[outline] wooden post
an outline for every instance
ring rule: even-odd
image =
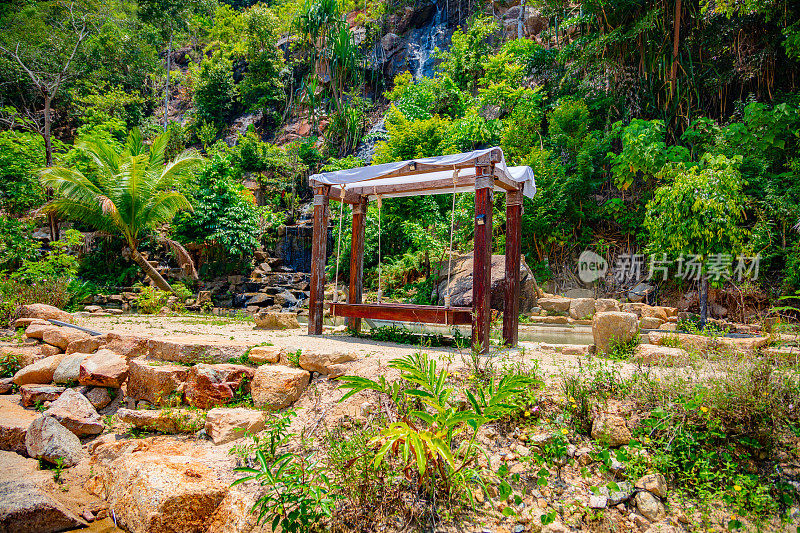
[[[329,211],[329,200],[328,196],[329,186],[315,188],[314,203],[311,271],[311,283],[309,305],[309,312],[308,333],[318,335],[322,333],[324,305],[325,266],[327,255],[327,235],[330,212]]]
[[[521,220],[523,201],[523,194],[521,189],[516,191],[510,191],[506,193],[506,244],[505,267],[505,291],[504,295],[505,303],[503,321],[503,341],[505,346],[515,346],[518,341],[520,283],[521,224]]]
[[[359,203],[353,205],[351,246],[349,291],[348,296],[348,303],[361,303],[363,290],[363,264],[365,236],[365,221],[368,203],[366,198],[362,197]],[[348,318],[347,323],[348,327],[355,332],[360,332],[361,326],[361,318]]]
[[[475,215],[473,265],[473,315],[472,338],[473,347],[480,343],[482,353],[488,353],[490,336],[491,310],[490,306],[491,286],[492,213],[494,182],[492,165],[476,166],[475,197]]]

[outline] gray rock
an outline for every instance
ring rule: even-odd
[[[614,491],[609,491],[608,500],[608,506],[614,506],[627,501],[634,495],[634,488],[629,482],[619,482],[617,485],[620,490]]]
[[[32,483],[23,481],[7,481],[0,484],[0,532],[19,533],[51,533],[85,527],[86,524],[48,494]]]
[[[42,459],[56,465],[60,457],[64,467],[71,467],[78,463],[83,455],[80,439],[51,416],[42,416],[32,422],[27,431],[25,441],[28,454],[31,458]]]
[[[104,408],[113,401],[114,398],[107,387],[91,387],[87,386],[82,389],[81,392],[89,401],[95,409],[99,411]]]
[[[63,358],[56,369],[53,376],[53,381],[56,383],[61,383],[78,382],[81,363],[91,355],[87,353],[73,353]]]
[[[599,495],[591,495],[589,499],[589,507],[593,509],[603,509],[607,506],[608,500],[607,496]]]

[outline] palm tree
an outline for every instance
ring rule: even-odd
[[[185,151],[165,164],[164,156],[169,134],[165,133],[156,138],[148,149],[138,129],[134,129],[128,136],[124,149],[120,152],[103,141],[80,141],[75,146],[89,156],[97,168],[97,173],[87,176],[75,168],[53,167],[42,169],[40,176],[43,186],[52,188],[56,193],[54,199],[44,208],[61,216],[85,223],[107,233],[121,233],[131,250],[131,257],[153,281],[159,289],[175,293],[169,284],[138,250],[138,246],[145,233],[172,219],[177,211],[192,209],[187,199],[174,189],[177,180],[201,164],[204,159],[194,150]]]

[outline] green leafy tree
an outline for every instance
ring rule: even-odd
[[[744,219],[744,197],[742,193],[743,185],[739,168],[741,157],[728,158],[721,155],[704,157],[698,165],[677,164],[666,170],[665,174],[670,183],[657,189],[653,199],[648,203],[644,225],[650,235],[649,252],[660,254],[664,253],[673,258],[695,256],[704,264],[713,254],[729,254],[734,257],[741,251],[747,232],[740,226]],[[704,323],[707,317],[707,291],[708,278],[704,269],[701,279],[701,318]]]
[[[202,121],[212,122],[219,129],[232,114],[238,100],[238,88],[234,82],[232,61],[219,52],[215,52],[211,57],[206,57],[200,65],[194,87],[198,118]]]
[[[242,258],[252,253],[260,245],[259,210],[251,193],[233,178],[235,170],[229,158],[218,154],[202,170],[190,183],[187,192],[194,210],[192,215],[181,214],[174,220],[175,237],[184,242],[205,243],[221,250],[226,258]]]
[[[498,30],[497,26],[492,17],[479,17],[470,21],[469,28],[466,34],[458,28],[452,36],[450,49],[446,51],[438,51],[437,56],[442,62],[440,67],[443,73],[447,74],[456,84],[460,88],[473,94],[477,94],[478,82],[485,72],[485,61],[491,50],[488,38]]]
[[[22,213],[44,202],[44,191],[39,184],[36,173],[45,163],[42,137],[28,132],[4,131],[0,133],[0,205],[7,213],[14,214]]]
[[[110,233],[120,233],[125,238],[133,259],[153,281],[159,289],[175,293],[171,286],[139,252],[138,246],[146,233],[171,220],[179,210],[192,208],[186,198],[174,189],[178,179],[192,171],[203,161],[195,151],[185,151],[167,163],[163,156],[169,138],[167,133],[158,136],[149,148],[144,143],[140,133],[136,128],[130,134],[123,150],[119,151],[102,141],[83,141],[76,146],[91,158],[98,171],[88,176],[76,168],[53,167],[41,171],[41,182],[57,193],[46,209]]]

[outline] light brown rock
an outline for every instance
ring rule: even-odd
[[[656,329],[660,328],[660,327],[663,322],[660,318],[654,317],[642,317],[639,321],[639,327],[642,329]]]
[[[253,379],[254,372],[252,368],[241,365],[229,364],[199,364],[191,367],[187,375],[184,391],[187,404],[192,406],[207,409],[226,404],[233,400],[237,394],[246,395],[250,390],[250,383]]]
[[[127,387],[127,397],[136,400],[143,400],[153,405],[169,405],[175,403],[181,403],[184,383],[190,368],[184,366],[162,363],[158,361],[138,360],[130,360]]]
[[[635,496],[634,501],[639,512],[642,515],[649,520],[656,522],[666,519],[666,510],[662,502],[654,495],[647,491],[639,491]]]
[[[258,364],[271,363],[277,363],[285,352],[283,348],[275,346],[256,346],[251,349],[248,354],[248,358],[254,363]]]
[[[139,428],[171,434],[188,433],[193,433],[203,428],[204,420],[204,413],[192,410],[168,408],[158,409],[144,409],[134,410],[122,408],[116,411],[117,418],[123,422],[131,424]]]
[[[45,416],[52,416],[68,429],[79,437],[100,434],[104,429],[102,419],[87,398],[74,389],[67,389],[51,405],[44,413]]]
[[[233,358],[239,358],[250,348],[247,344],[234,341],[227,342],[217,341],[199,341],[192,339],[181,340],[171,339],[155,339],[151,338],[146,340],[147,358],[163,361],[180,363],[189,365],[203,363],[223,363]],[[107,348],[118,351],[111,346],[107,346]]]
[[[51,330],[60,328],[59,327],[46,322],[43,325],[44,320],[36,323],[33,323],[26,328],[25,333],[26,337],[35,339],[42,340],[45,332]]]
[[[244,437],[246,433],[254,434],[264,429],[265,425],[265,415],[264,411],[242,408],[216,408],[209,411],[206,419],[205,430],[216,446]]]
[[[42,344],[40,348],[43,357],[47,357],[65,352],[61,348],[52,345],[46,344]]]
[[[73,319],[72,315],[55,307],[50,305],[37,303],[37,304],[22,305],[19,314],[20,318],[34,318],[46,320],[52,319],[61,321],[63,322],[72,323]]]
[[[257,314],[254,318],[256,329],[277,330],[295,329],[300,328],[296,313],[291,313],[271,312],[265,311]]]
[[[54,372],[65,356],[67,354],[58,354],[52,356],[46,357],[35,362],[19,370],[14,377],[14,383],[20,386],[27,384],[50,384],[53,380]]]
[[[606,299],[595,299],[595,311],[597,312],[620,311],[621,308],[620,304],[617,300],[605,298]]]
[[[537,305],[547,312],[559,312],[564,313],[569,311],[571,303],[571,299],[562,297],[541,297],[537,299]]]
[[[281,409],[290,405],[299,398],[310,380],[310,373],[305,370],[279,365],[262,365],[256,371],[251,386],[251,393],[254,404],[258,407],[266,407],[272,409]]]
[[[608,312],[596,313],[593,318],[592,327],[593,337],[598,353],[605,353],[614,342],[627,342],[635,338],[639,332],[638,319],[636,315],[632,313],[618,312]]]
[[[592,438],[612,447],[616,447],[627,444],[631,441],[632,435],[626,424],[625,419],[617,414],[601,412],[594,417],[591,433]]]
[[[6,394],[10,393],[14,385],[13,381],[13,377],[8,378],[0,378],[0,394]]]
[[[91,336],[71,342],[64,351],[69,354],[74,353],[81,353],[90,354],[107,345],[112,342],[121,340],[121,336],[113,333],[108,333],[101,335]]]
[[[230,490],[209,520],[208,528],[205,533],[239,533],[253,530],[256,524],[256,515],[251,511],[255,502],[256,495],[247,492]]]
[[[28,428],[25,441],[28,456],[37,459],[42,459],[53,464],[57,464],[59,459],[63,460],[61,465],[68,468],[77,464],[83,456],[82,446],[78,437],[68,430],[53,417],[41,416],[32,422]]]
[[[79,382],[83,385],[119,388],[126,379],[128,375],[128,364],[125,358],[107,349],[102,349],[88,357],[80,364]]]
[[[595,313],[595,300],[592,298],[575,298],[570,301],[569,313],[571,318],[578,320],[591,318]]]
[[[33,324],[40,325],[46,325],[50,327],[51,323],[45,320],[36,318],[18,318],[12,322],[11,327],[12,329],[16,330],[21,328],[25,329]]]
[[[664,322],[668,320],[669,315],[665,307],[657,306],[644,305],[641,309],[641,315],[644,319],[645,317],[652,318],[656,318]]]
[[[667,483],[665,477],[659,473],[652,474],[649,474],[642,477],[635,483],[635,488],[648,491],[660,498],[666,498],[668,493]]]
[[[102,444],[95,448],[90,465],[96,475],[86,486],[95,494],[108,502],[120,527],[135,533],[165,533],[170,532],[193,533],[205,533],[212,516],[229,491],[228,484],[217,480],[216,473],[197,458],[202,455],[194,446],[163,437],[150,438]]]
[[[654,365],[668,367],[679,367],[686,366],[690,361],[689,353],[681,348],[675,348],[650,344],[641,344],[637,347],[632,359],[633,362],[650,365]]]
[[[56,327],[44,331],[42,338],[44,342],[53,346],[56,346],[62,350],[65,350],[70,343],[79,340],[91,337],[88,333],[73,328],[63,327]]]
[[[37,403],[41,404],[47,401],[54,401],[64,392],[65,388],[56,386],[49,385],[27,384],[20,387],[21,406],[26,407],[34,407]]]
[[[305,370],[316,372],[326,375],[331,378],[335,378],[344,374],[347,368],[346,363],[354,361],[358,359],[357,355],[353,353],[336,353],[324,354],[309,352],[301,352],[299,359],[299,366]]]
[[[12,395],[0,398],[0,450],[4,450],[16,452],[23,455],[27,455],[27,450],[25,442],[26,433],[29,426],[39,415],[37,412],[25,409],[17,403],[17,396]]]
[[[665,343],[678,344],[683,348],[689,350],[695,350],[700,352],[704,352],[708,350],[711,338],[700,335],[694,335],[682,333],[650,332],[648,336],[651,343],[657,345],[664,345]]]

